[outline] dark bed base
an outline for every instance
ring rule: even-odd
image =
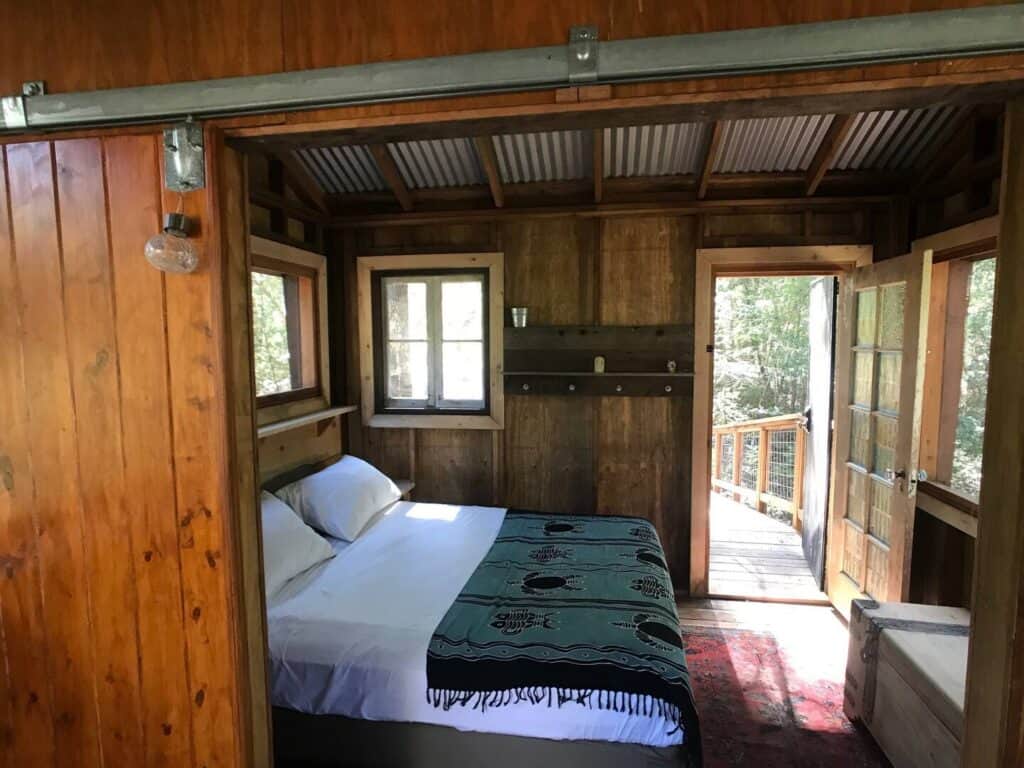
[[[461,731],[448,727],[422,724],[367,721],[332,715],[310,715],[275,707],[273,713],[275,765],[280,768],[446,768],[453,765],[462,768],[518,768],[522,766],[556,766],[566,768],[698,768],[684,747],[655,748],[640,745],[590,741],[562,741]]]

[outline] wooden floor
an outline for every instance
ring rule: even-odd
[[[710,538],[709,591],[712,596],[734,596],[766,600],[827,603],[827,598],[819,589],[803,555],[800,535],[789,526],[748,508],[717,493],[712,493],[710,507]]]

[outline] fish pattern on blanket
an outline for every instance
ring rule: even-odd
[[[684,732],[684,743],[699,751],[698,727],[671,581],[655,528],[644,519],[618,516],[559,516],[510,509],[493,544],[434,633],[427,654],[428,700],[436,707],[470,706],[483,710],[526,701],[539,706],[563,706],[568,702],[599,709],[663,717]]]

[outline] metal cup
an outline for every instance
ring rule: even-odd
[[[528,307],[512,307],[511,311],[513,327],[518,328],[525,328],[527,325],[528,311]]]

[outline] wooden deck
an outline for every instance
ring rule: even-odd
[[[709,592],[715,596],[732,596],[768,600],[802,602],[827,602],[827,596],[820,591],[803,556],[800,535],[789,526],[716,493],[712,493],[710,507],[710,547]]]

